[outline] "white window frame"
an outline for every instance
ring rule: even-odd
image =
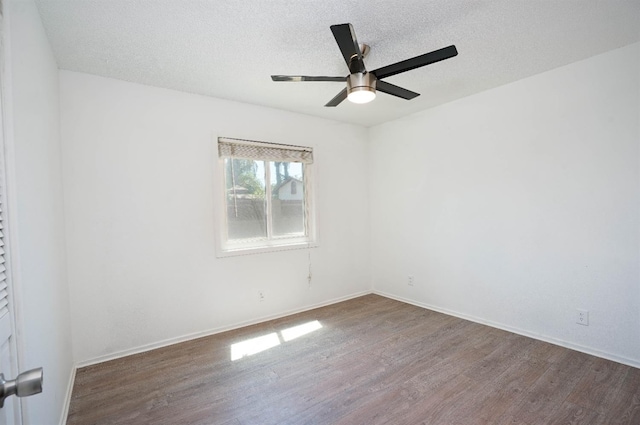
[[[218,142],[223,141],[241,144],[257,144],[275,147],[295,147],[306,148],[312,151],[312,147],[286,145],[225,137],[215,137],[214,142],[215,161],[216,166],[214,170],[216,185],[214,204],[216,208],[216,257],[221,258],[235,256],[318,247],[318,238],[315,205],[315,196],[316,190],[315,186],[314,169],[315,163],[305,163],[303,169],[303,183],[305,198],[305,218],[306,236],[294,237],[277,237],[272,236],[271,203],[271,187],[269,183],[265,184],[265,195],[269,208],[266,208],[267,220],[267,239],[250,241],[236,242],[229,241],[228,234],[226,183],[225,158],[218,153]],[[270,183],[270,166],[265,166],[265,181]],[[268,158],[262,161],[275,162]]]

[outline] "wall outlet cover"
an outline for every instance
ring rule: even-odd
[[[589,324],[589,313],[587,310],[577,309],[576,312],[576,323],[584,326],[588,326]]]

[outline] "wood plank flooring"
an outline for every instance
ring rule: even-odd
[[[640,370],[613,362],[374,295],[363,297],[283,318],[80,369],[77,373],[67,424],[218,424],[223,425],[322,424],[467,425],[471,424],[514,425],[563,424],[640,425]],[[269,342],[274,347],[231,361],[231,346],[248,340]],[[288,337],[287,330],[317,320],[322,327],[293,339]]]

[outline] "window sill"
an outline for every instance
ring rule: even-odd
[[[293,250],[301,249],[314,248],[318,247],[318,242],[295,242],[290,244],[283,244],[271,246],[241,247],[234,247],[226,249],[218,249],[216,253],[216,258],[223,258],[239,256],[259,254],[273,252]]]

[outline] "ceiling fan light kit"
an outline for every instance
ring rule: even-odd
[[[364,64],[364,59],[369,51],[369,46],[365,44],[359,45],[351,23],[332,25],[331,30],[349,69],[350,74],[345,77],[272,75],[272,80],[278,82],[326,81],[335,82],[346,82],[346,87],[324,106],[329,107],[335,107],[346,99],[354,103],[361,104],[370,102],[376,98],[376,90],[404,99],[410,100],[420,95],[419,94],[387,82],[381,79],[453,57],[458,54],[456,47],[452,45],[438,50],[405,60],[368,72]]]
[[[350,102],[360,104],[371,102],[376,96],[376,79],[374,75],[370,73],[355,73],[348,76],[347,81],[347,98]]]

